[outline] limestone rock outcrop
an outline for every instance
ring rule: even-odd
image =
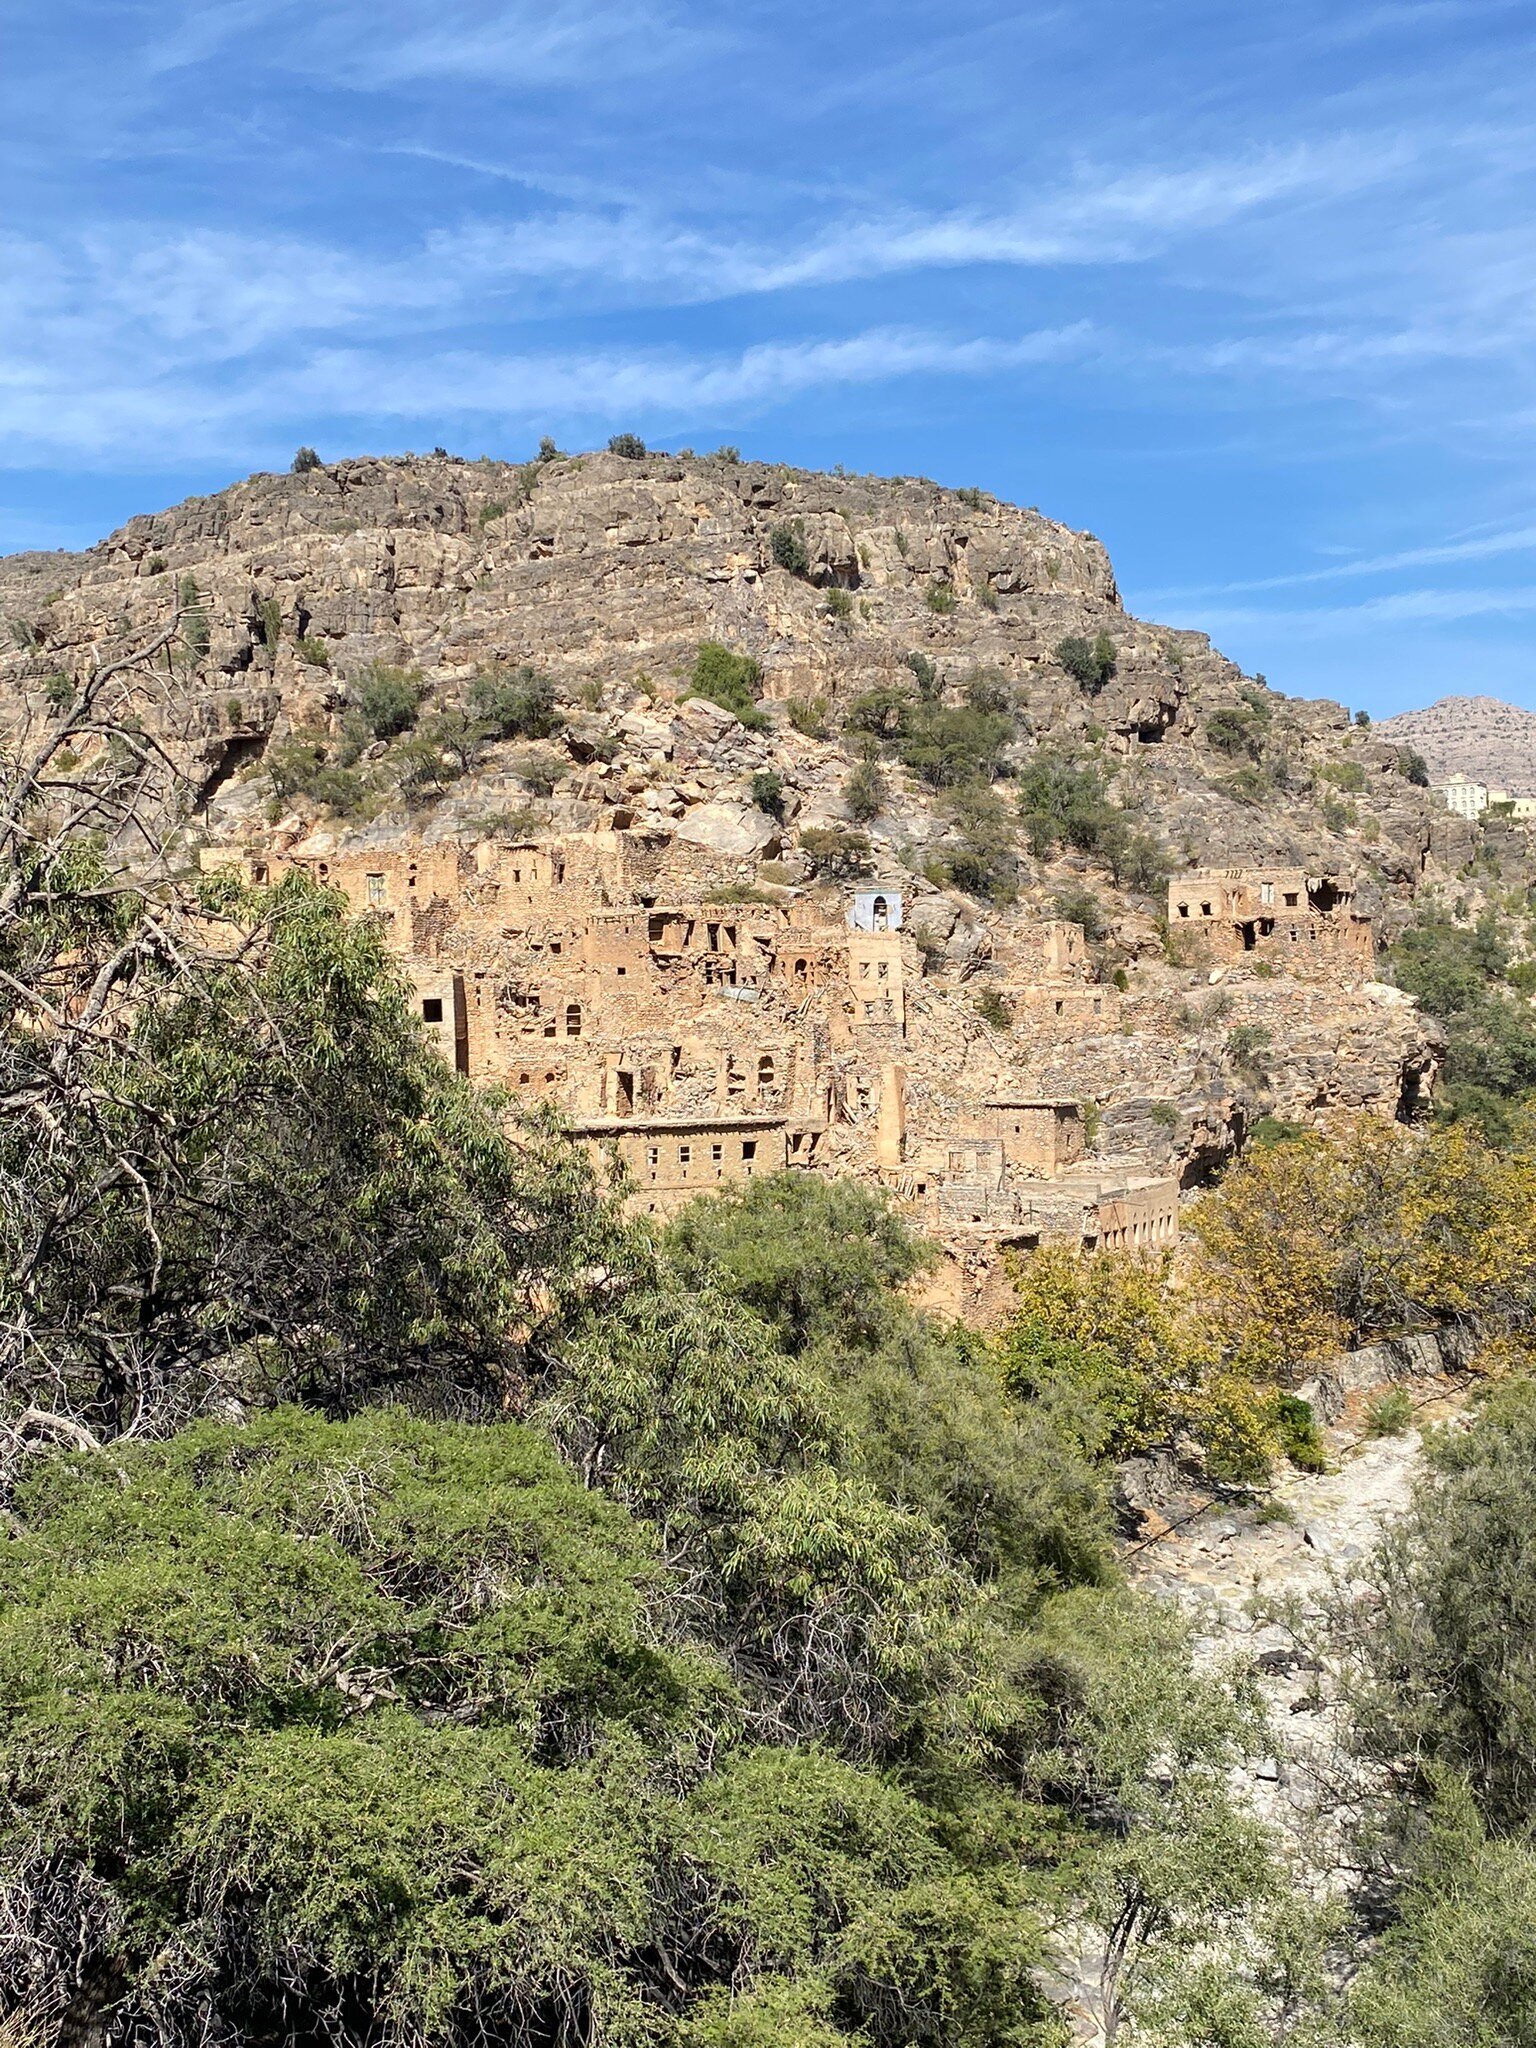
[[[177,653],[132,709],[185,770],[192,813],[186,847],[348,872],[359,909],[436,848],[455,866],[443,900],[524,868],[590,854],[591,886],[563,940],[552,904],[502,925],[514,947],[582,944],[585,974],[618,971],[596,936],[606,918],[721,902],[772,907],[772,1005],[795,1006],[792,930],[837,932],[836,1000],[755,1053],[817,1075],[796,1128],[842,1170],[879,1171],[959,1231],[986,1230],[1010,1190],[999,1104],[1036,1099],[1078,1107],[1088,1142],[1104,1230],[1154,1228],[1128,1192],[1138,1173],[1196,1186],[1264,1115],[1310,1123],[1346,1109],[1415,1115],[1432,1087],[1440,1040],[1414,1006],[1376,980],[1370,950],[1410,913],[1416,892],[1467,867],[1475,832],[1404,779],[1400,749],[1331,703],[1283,698],[1221,657],[1204,636],[1127,615],[1102,544],[1030,510],[919,480],[822,475],[716,457],[596,454],[519,465],[438,457],[350,460],[295,476],[260,476],[130,523],[89,551],[0,560],[0,715],[11,723],[55,717],[85,667],[150,637],[182,606]],[[1349,959],[1232,954],[1195,960],[1172,942],[1162,876],[1228,870],[1352,877],[1358,943]],[[547,678],[544,722],[463,733],[480,682]],[[1086,775],[1109,830],[1029,816],[1042,762]],[[691,669],[706,640],[744,659],[754,704],[729,707],[691,692]],[[753,1005],[702,941],[677,952],[709,1013],[743,1018]],[[506,994],[492,1037],[532,1089],[561,1065],[515,1052],[547,1031]],[[905,901],[899,951],[861,950],[853,899],[881,886]],[[452,917],[445,909],[410,955],[450,970],[428,1002],[453,1006]],[[405,731],[360,726],[370,677],[406,691]],[[867,1007],[858,969],[900,966],[903,1022]],[[614,979],[605,996],[612,1074],[643,1071],[622,1045],[624,992]],[[710,1027],[710,1086],[728,1087],[734,1041]],[[341,772],[306,782],[291,761],[308,744]],[[929,752],[900,735],[906,705],[930,718]],[[563,1060],[568,1011],[592,1015],[573,986],[554,1023]],[[906,1137],[880,1105],[883,1086],[901,1092]],[[985,727],[986,765],[954,761]],[[1510,832],[1506,872],[1522,873],[1526,840]],[[806,1105],[828,1089],[824,1130]]]

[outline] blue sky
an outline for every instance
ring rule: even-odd
[[[628,428],[664,448],[736,442],[749,455],[974,483],[1101,535],[1133,611],[1195,627],[1280,687],[1385,712],[1458,690],[1536,704],[1536,236],[1536,12],[1501,0],[1293,0],[1284,10],[1215,0],[1097,0],[1014,8],[922,0],[772,6],[593,0],[9,0],[0,37],[0,549],[86,544],[129,515],[285,462],[301,440],[326,455],[429,447],[521,457],[547,432],[575,448]]]

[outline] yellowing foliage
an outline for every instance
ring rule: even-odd
[[[1494,1152],[1469,1124],[1418,1131],[1365,1116],[1337,1131],[1256,1149],[1236,1165],[1191,1215],[1194,1243],[1174,1285],[1171,1260],[1119,1252],[1086,1259],[1062,1247],[1035,1254],[1016,1273],[1018,1313],[999,1339],[1000,1370],[1013,1393],[1078,1403],[1081,1433],[1091,1449],[1119,1457],[1185,1435],[1197,1441],[1215,1471],[1251,1475],[1281,1445],[1297,1456],[1295,1403],[1280,1396],[1320,1358],[1375,1337],[1454,1323],[1476,1334],[1486,1371],[1527,1363],[1536,1344],[1536,1123],[1528,1126],[1515,1150]]]
[[[1264,1461],[1274,1443],[1273,1421],[1267,1397],[1245,1375],[1228,1370],[1210,1328],[1187,1295],[1170,1287],[1170,1261],[1120,1251],[1085,1260],[1066,1248],[1049,1248],[1031,1257],[1017,1272],[1018,1315],[1001,1338],[1003,1373],[1013,1391],[1048,1393],[1068,1388],[1089,1397],[1104,1448],[1114,1456],[1130,1453],[1186,1432],[1227,1470],[1247,1470]]]
[[[1495,1152],[1466,1124],[1419,1131],[1365,1117],[1329,1137],[1310,1136],[1249,1153],[1190,1218],[1198,1247],[1188,1275],[1189,1292],[1208,1308],[1216,1340],[1237,1368],[1252,1374],[1276,1375],[1375,1336],[1456,1320],[1491,1338],[1525,1329],[1536,1311],[1536,1131],[1528,1125],[1516,1150]]]

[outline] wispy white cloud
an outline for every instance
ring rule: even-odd
[[[1176,168],[1150,167],[1107,177],[1088,170],[1013,207],[933,213],[905,210],[846,217],[805,236],[782,236],[771,244],[658,217],[644,209],[576,210],[509,223],[482,220],[438,232],[428,243],[432,255],[456,272],[479,272],[483,278],[600,279],[664,296],[714,299],[852,282],[907,272],[972,265],[1038,267],[1143,262],[1182,237],[1204,233],[1274,205],[1343,191],[1391,177],[1396,159],[1391,148],[1341,144],[1263,152]]]
[[[14,461],[86,456],[124,468],[159,460],[165,437],[173,434],[179,453],[247,458],[318,416],[351,423],[485,421],[522,430],[551,422],[705,422],[757,409],[810,390],[831,390],[918,375],[981,376],[1083,357],[1096,347],[1091,328],[1081,324],[1002,339],[973,340],[917,331],[873,329],[838,339],[763,344],[734,354],[609,351],[511,354],[322,349],[289,366],[215,384],[194,372],[82,380],[35,364],[26,375],[0,370],[0,453]]]
[[[333,0],[318,9],[306,0],[196,0],[155,36],[145,59],[151,70],[168,71],[200,65],[250,38],[261,37],[264,66],[296,72],[322,71],[326,81],[361,90],[460,81],[514,88],[577,84],[657,70],[693,51],[719,46],[725,38],[720,28],[703,29],[653,0],[405,0]]]
[[[1306,608],[1200,607],[1199,627],[1217,636],[1260,628],[1273,639],[1336,639],[1355,630],[1384,626],[1443,623],[1536,614],[1536,586],[1467,589],[1419,588],[1373,597],[1352,605]]]
[[[1309,570],[1148,593],[1145,602],[1161,604],[1183,603],[1239,593],[1289,589],[1338,581],[1389,575],[1411,569],[1493,558],[1506,554],[1536,551],[1536,524],[1522,526],[1370,556],[1354,557]]]
[[[921,374],[977,376],[1084,357],[1097,345],[1090,325],[1081,323],[1005,339],[968,339],[900,329],[871,329],[842,339],[764,343],[730,356],[698,356],[678,352],[499,355],[453,352],[386,365],[349,351],[322,354],[296,379],[295,389],[310,403],[343,413],[412,418],[447,415],[628,417],[629,413],[710,418],[725,409],[758,407],[805,390],[865,384]]]
[[[771,241],[661,214],[640,205],[547,207],[513,220],[480,218],[428,231],[417,245],[387,255],[303,236],[101,221],[64,238],[0,235],[0,261],[9,289],[0,303],[0,344],[15,373],[35,354],[45,365],[68,357],[86,378],[95,352],[109,362],[141,350],[205,364],[250,357],[296,336],[349,338],[515,319],[527,309],[512,296],[532,284],[584,307],[694,304],[973,264],[1036,268],[1144,261],[1168,242],[1270,206],[1383,173],[1380,154],[1343,147],[1248,154],[1228,162],[1094,177],[1086,172],[1011,209],[849,215],[806,233],[783,232]],[[1232,367],[1244,345],[1210,352],[1207,368]],[[243,0],[225,11],[241,23],[262,0]]]

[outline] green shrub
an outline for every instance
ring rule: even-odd
[[[1274,785],[1263,769],[1249,763],[1222,779],[1219,785],[1224,792],[1236,801],[1252,807],[1262,806],[1274,792]]]
[[[1320,1472],[1326,1469],[1326,1452],[1323,1437],[1310,1403],[1297,1396],[1283,1393],[1274,1396],[1272,1412],[1277,1438],[1284,1454],[1297,1468],[1311,1472]]]
[[[211,640],[211,632],[206,599],[194,577],[189,574],[181,578],[178,588],[178,606],[181,613],[181,631],[183,640],[194,657],[200,658],[207,653]]]
[[[1228,1033],[1225,1049],[1227,1058],[1239,1069],[1257,1074],[1262,1072],[1262,1055],[1272,1047],[1273,1035],[1269,1027],[1255,1023],[1237,1025]]]
[[[843,796],[850,817],[855,824],[868,824],[881,814],[886,800],[885,782],[877,763],[866,759],[856,765],[845,784]]]
[[[993,1029],[1006,1033],[1011,1031],[1013,1020],[1012,1010],[1000,991],[992,986],[982,990],[975,999],[974,1007],[978,1016]]]
[[[295,641],[295,650],[300,660],[310,666],[325,668],[330,667],[330,652],[325,640],[316,637],[304,636]]]
[[[309,473],[323,467],[320,458],[312,447],[304,445],[297,450],[291,464],[291,473],[298,475]]]
[[[50,708],[56,712],[67,710],[73,705],[75,694],[74,685],[70,676],[60,670],[49,674],[44,680],[43,693]]]
[[[983,505],[983,494],[979,489],[972,487],[961,487],[956,490],[955,495],[960,502],[972,510],[981,510]]]
[[[1369,729],[1371,722],[1370,714],[1362,709],[1356,711],[1354,715],[1354,723],[1357,728],[1364,729]]]
[[[1394,1518],[1366,1568],[1355,1598],[1338,1617],[1346,1655],[1344,1673],[1355,1741],[1407,1788],[1466,1785],[1489,1825],[1528,1842],[1536,1810],[1536,1681],[1527,1617],[1536,1605],[1536,1548],[1531,1541],[1536,1443],[1536,1382],[1522,1375],[1491,1387],[1465,1430],[1432,1432],[1410,1506]],[[1517,2041],[1523,2021],[1511,2029],[1482,2027],[1459,2038],[1494,2048],[1500,2037]],[[1415,2044],[1456,2040],[1432,2028],[1414,2037]]]
[[[1370,1437],[1394,1436],[1403,1434],[1413,1423],[1413,1403],[1407,1391],[1399,1387],[1389,1390],[1378,1397],[1368,1406],[1363,1419],[1364,1433]]]
[[[919,696],[926,701],[937,698],[940,692],[938,673],[932,660],[923,652],[914,650],[904,657],[905,664],[911,671],[916,682]]]
[[[1148,1117],[1155,1127],[1170,1133],[1176,1129],[1180,1121],[1180,1113],[1178,1107],[1170,1101],[1161,1099],[1153,1101],[1148,1110]]]
[[[368,667],[355,685],[353,692],[357,707],[368,730],[374,739],[387,739],[406,732],[416,723],[423,694],[419,673],[376,661]]]
[[[1362,765],[1353,761],[1335,761],[1324,764],[1319,771],[1320,777],[1342,790],[1352,794],[1363,792],[1366,786],[1366,778]]]
[[[1257,760],[1262,742],[1262,722],[1247,706],[1222,706],[1212,713],[1205,725],[1205,739],[1214,751],[1229,755],[1247,754]]]
[[[1054,656],[1059,665],[1090,695],[1097,695],[1116,674],[1117,659],[1114,643],[1106,631],[1100,630],[1091,642],[1081,635],[1068,635],[1055,646]]]
[[[1309,1135],[1309,1127],[1296,1121],[1267,1114],[1255,1120],[1246,1133],[1246,1145],[1262,1149],[1281,1144],[1290,1144]]]
[[[1536,1021],[1529,1003],[1509,988],[1510,952],[1490,911],[1468,928],[1431,913],[1402,932],[1388,956],[1392,978],[1446,1026],[1448,1040],[1442,1078],[1435,1092],[1437,1112],[1444,1117],[1475,1119],[1491,1142],[1502,1145],[1512,1136],[1519,1104],[1536,1095]]]
[[[700,646],[692,668],[690,694],[701,697],[732,713],[749,730],[764,730],[768,722],[756,703],[762,675],[759,664],[750,656],[733,652],[717,641],[704,641]]]
[[[769,534],[770,556],[773,564],[795,576],[804,577],[809,573],[810,561],[802,523],[784,523],[774,526]]]
[[[262,773],[270,788],[272,808],[278,812],[298,795],[343,816],[361,810],[372,792],[370,783],[343,758],[335,758],[325,734],[302,729],[278,744],[268,746],[261,760]]]
[[[1090,942],[1099,942],[1108,935],[1109,923],[1100,900],[1089,890],[1078,885],[1072,885],[1057,892],[1053,899],[1052,916],[1079,925]]]
[[[919,702],[905,686],[892,683],[878,685],[856,696],[849,705],[844,720],[845,730],[888,742],[898,741],[910,731],[919,713]]]
[[[468,693],[469,713],[485,726],[488,736],[495,738],[545,739],[553,736],[564,723],[556,704],[556,693],[553,679],[531,667],[523,664],[509,671],[495,671],[475,678]]]
[[[1243,702],[1260,722],[1267,726],[1272,720],[1273,706],[1266,690],[1257,683],[1244,683],[1239,685],[1238,693]]]
[[[824,695],[809,697],[798,695],[787,700],[786,709],[789,725],[797,732],[812,739],[825,740],[830,736],[829,701]]]
[[[827,880],[842,881],[857,879],[869,873],[872,866],[872,845],[866,834],[837,826],[808,828],[800,833],[800,849],[813,863],[820,877]]]
[[[547,748],[529,748],[515,756],[512,763],[512,771],[536,797],[547,798],[569,773],[570,764],[567,759]]]
[[[1005,715],[937,704],[920,704],[905,731],[897,735],[897,750],[904,764],[932,789],[951,789],[972,781],[991,782],[1001,770],[1004,754],[1014,737],[1013,721]]]
[[[630,432],[621,432],[611,437],[607,445],[609,453],[628,459],[637,460],[647,456],[647,446],[641,438]]]
[[[929,879],[1001,906],[1012,901],[1017,893],[1018,868],[1015,824],[1010,808],[996,793],[979,783],[956,786],[947,797],[947,809],[960,830],[959,843],[945,842],[937,852],[929,868]]]
[[[1099,858],[1109,867],[1117,885],[1155,893],[1167,882],[1168,858],[1160,843],[1132,824],[1131,815],[1109,801],[1099,766],[1061,747],[1042,747],[1032,755],[1018,774],[1018,805],[1029,846],[1039,859],[1049,858],[1061,843]]]
[[[162,553],[156,552],[150,555],[146,563],[146,573],[152,576],[164,573],[168,565],[166,557]]]
[[[848,591],[839,587],[833,587],[826,592],[825,607],[827,616],[836,623],[845,624],[850,620],[853,614],[853,600]]]
[[[392,749],[388,760],[398,787],[409,801],[419,801],[440,795],[462,771],[457,761],[450,758],[432,728],[436,720],[427,720]]]
[[[483,528],[504,515],[507,509],[503,500],[491,499],[481,507],[477,516],[477,524]]]
[[[925,593],[925,601],[929,609],[940,616],[953,613],[957,606],[957,598],[953,585],[945,581],[934,581],[929,584]]]
[[[773,771],[759,770],[752,775],[749,786],[752,803],[760,810],[774,819],[782,821],[784,812],[784,784],[782,776]]]
[[[1428,787],[1430,782],[1429,768],[1424,756],[1413,747],[1404,745],[1397,750],[1397,773],[1412,785],[1419,787]]]

